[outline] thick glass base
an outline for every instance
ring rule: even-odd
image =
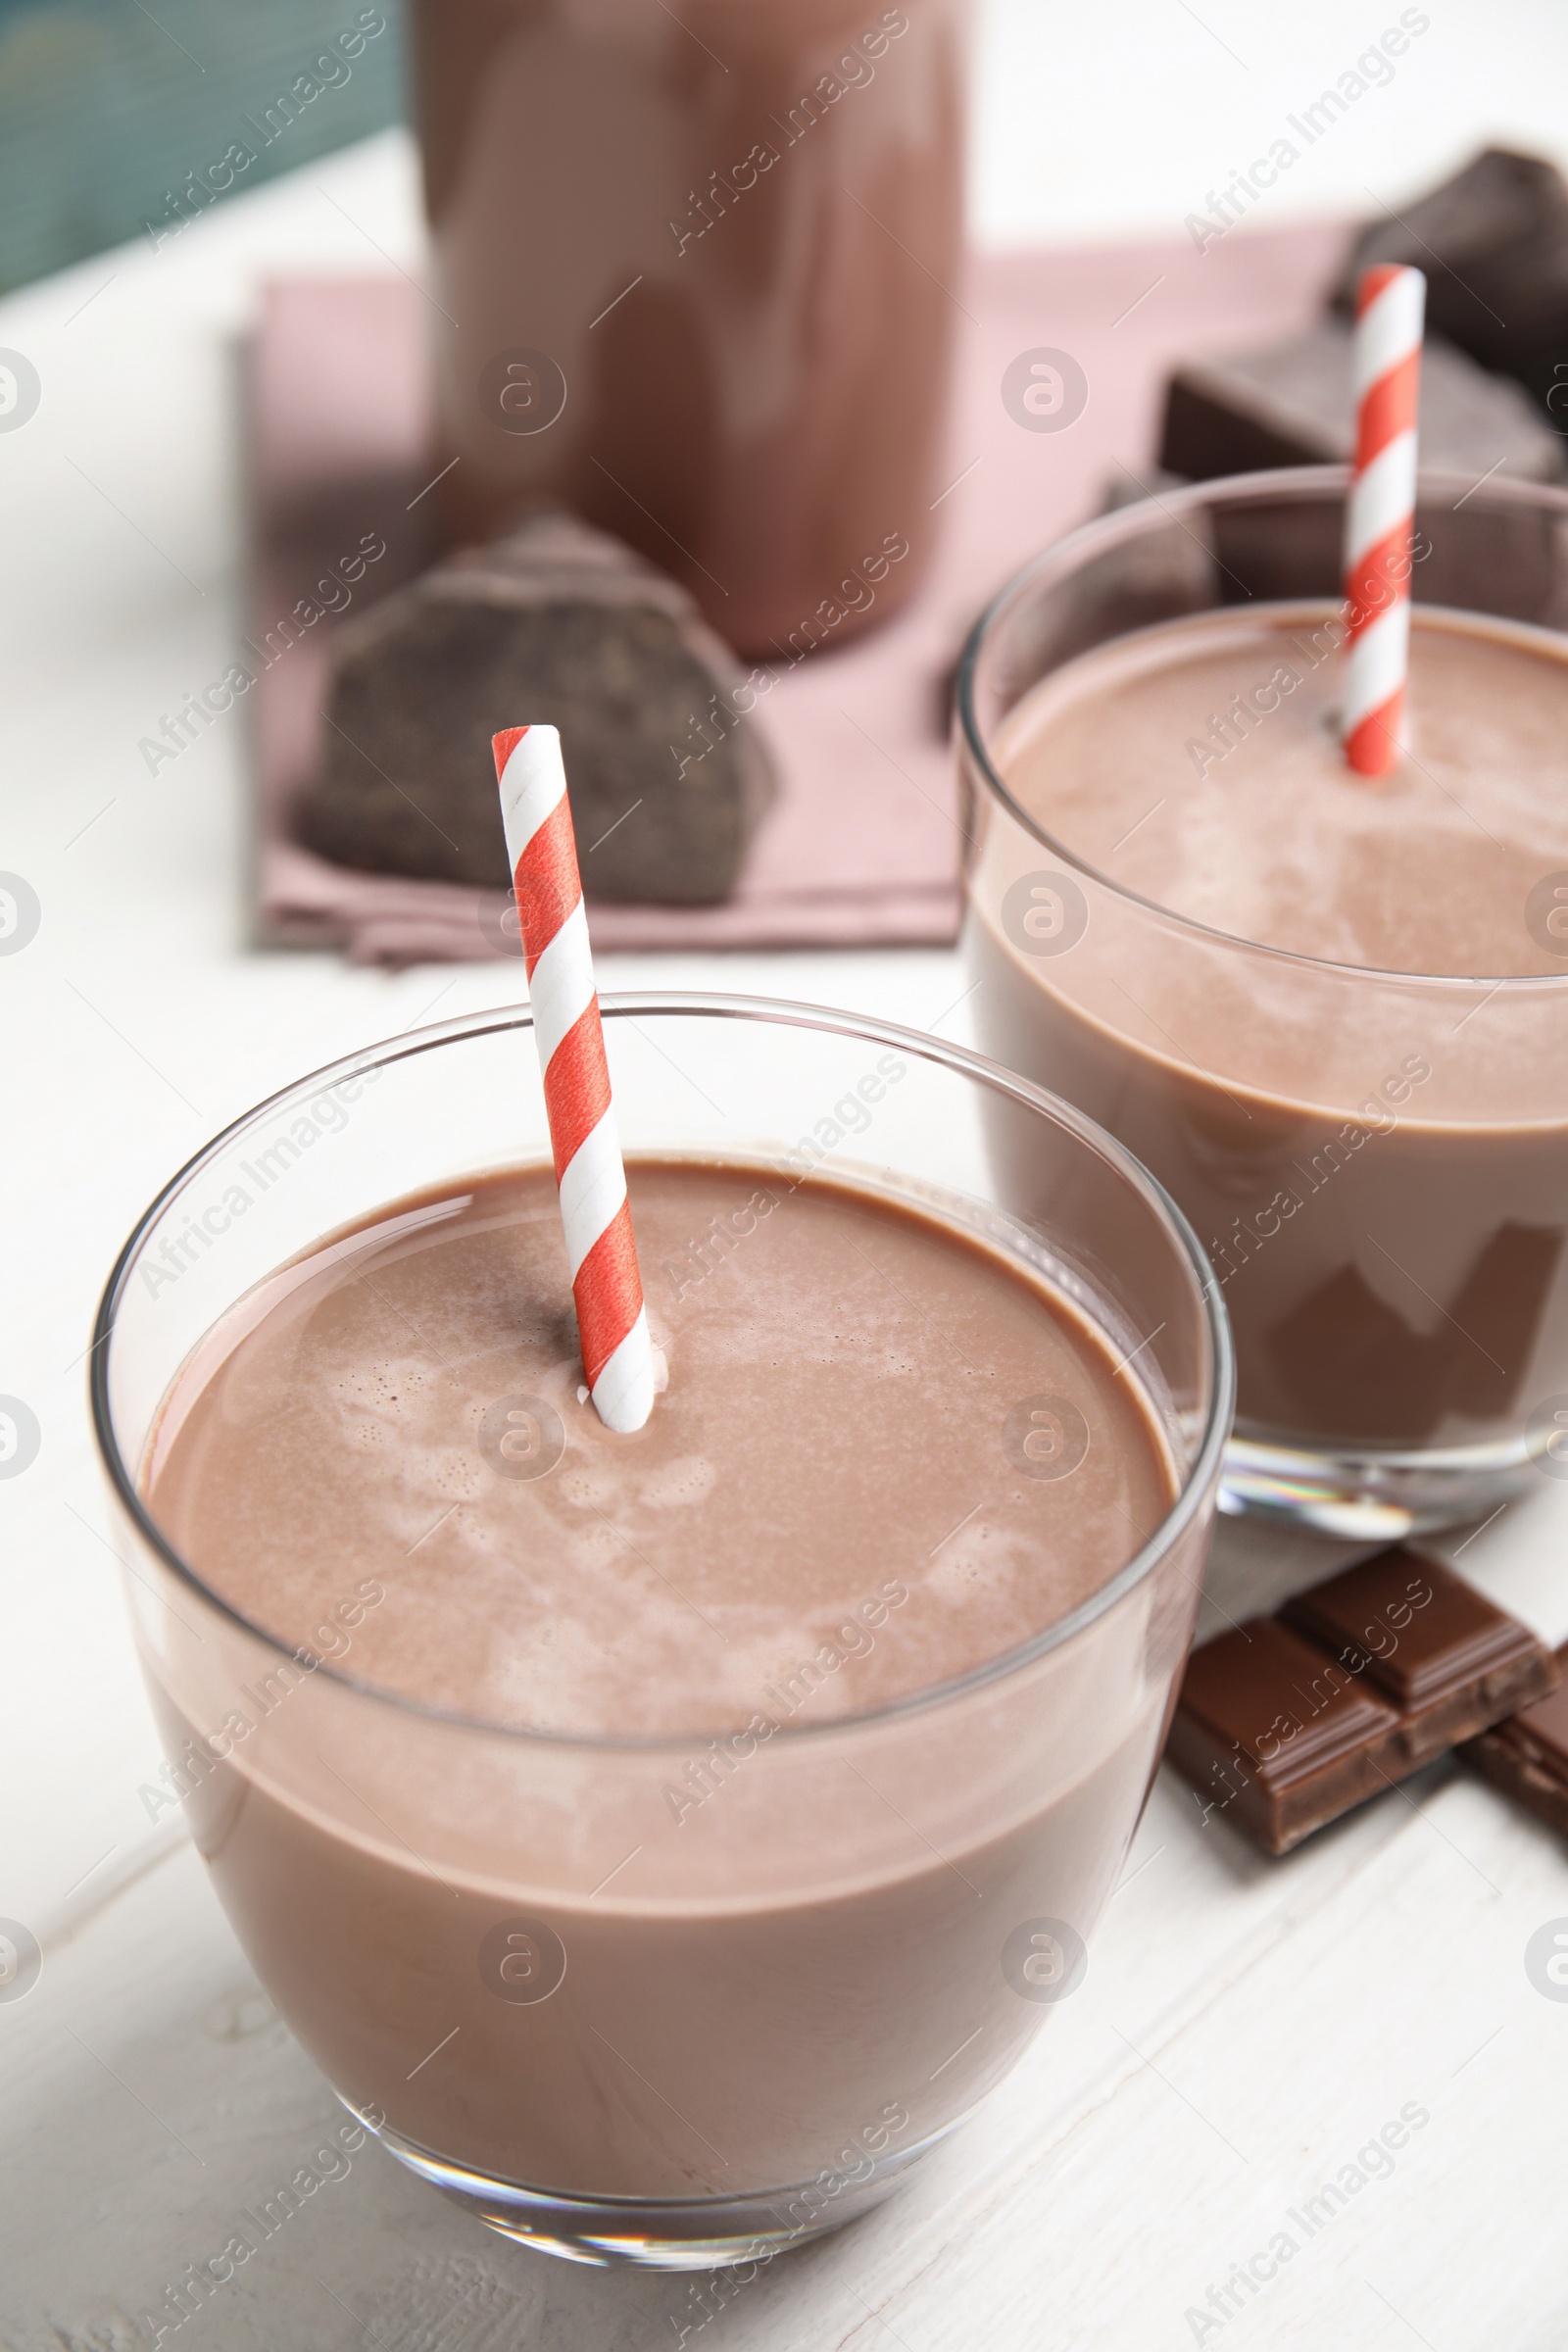
[[[1539,1473],[1536,1445],[1524,1437],[1470,1447],[1411,1449],[1329,1447],[1316,1449],[1238,1436],[1226,1447],[1219,1500],[1221,1510],[1232,1516],[1258,1515],[1348,1541],[1391,1542],[1482,1518],[1526,1490]]]
[[[737,2197],[662,2201],[571,2195],[486,2177],[406,2140],[384,2124],[378,2128],[351,2109],[401,2162],[505,2236],[566,2260],[603,2267],[629,2266],[670,2271],[702,2271],[764,2265],[781,2253],[825,2234],[880,2205],[920,2159],[955,2127],[950,2125],[914,2147],[868,2160],[865,2174],[831,2173],[793,2186]]]

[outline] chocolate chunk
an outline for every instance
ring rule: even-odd
[[[1349,461],[1354,434],[1350,328],[1331,319],[1295,338],[1256,351],[1183,364],[1168,383],[1161,462],[1200,480],[1279,466]],[[1562,613],[1561,562],[1552,515],[1445,495],[1416,514],[1414,593],[1421,598],[1553,624]],[[1460,474],[1470,486],[1492,471],[1510,479],[1557,480],[1564,469],[1567,445],[1545,426],[1518,387],[1485,371],[1435,336],[1422,353],[1421,454],[1423,466]],[[1332,506],[1265,499],[1216,514],[1211,524],[1226,601],[1340,596],[1342,564],[1340,514]]]
[[[1427,322],[1483,366],[1505,372],[1530,388],[1559,433],[1568,427],[1568,184],[1554,166],[1541,158],[1489,148],[1446,183],[1368,224],[1353,243],[1333,299],[1340,310],[1352,313],[1360,270],[1374,263],[1413,264],[1427,275]]]
[[[508,724],[548,722],[561,728],[586,894],[591,898],[702,905],[728,896],[774,784],[760,735],[742,713],[750,708],[742,671],[679,586],[612,539],[565,515],[537,515],[502,541],[450,558],[341,626],[334,643],[319,772],[294,811],[293,830],[307,847],[343,865],[504,889],[510,881],[496,800],[490,735]]]
[[[1568,1837],[1568,1684],[1566,1680],[1557,1690],[1462,1744],[1457,1752],[1463,1761],[1563,1837]],[[1559,1671],[1568,1675],[1567,1644],[1554,1654]]]
[[[1398,1773],[1393,1754],[1400,1721],[1396,1711],[1351,1673],[1275,1621],[1263,1619],[1220,1637],[1194,1653],[1188,1667],[1167,1748],[1169,1758],[1208,1802],[1203,1811],[1216,1807],[1275,1854],[1284,1853],[1309,1833],[1389,1786]]]
[[[1183,362],[1168,381],[1160,465],[1197,480],[1283,466],[1350,461],[1354,445],[1355,412],[1351,368],[1352,332],[1348,322],[1332,318],[1288,340],[1248,352]],[[1428,468],[1460,472],[1472,481],[1493,468],[1515,478],[1554,480],[1564,472],[1564,444],[1515,385],[1493,375],[1434,332],[1427,337],[1422,356],[1420,398],[1421,464]]]
[[[1568,533],[1556,513],[1481,498],[1457,506],[1445,485],[1435,498],[1418,503],[1414,520],[1412,586],[1416,601],[1473,610],[1560,629],[1568,619]],[[1338,606],[1342,596],[1342,510],[1332,502],[1306,503],[1259,491],[1255,501],[1213,510],[1209,519],[1226,601],[1326,599]]]
[[[1168,1743],[1168,1757],[1200,1792],[1204,1817],[1219,1809],[1273,1854],[1284,1854],[1310,1833],[1555,1686],[1557,1663],[1527,1630],[1437,1561],[1410,1547],[1397,1545],[1295,1597],[1275,1617],[1256,1620],[1202,1646],[1189,1661]]]
[[[1401,1713],[1398,1746],[1408,1769],[1416,1767],[1549,1690],[1553,1679],[1551,1662],[1535,1637],[1439,1561],[1407,1545],[1359,1564],[1296,1597],[1279,1612],[1284,1623],[1326,1649]]]

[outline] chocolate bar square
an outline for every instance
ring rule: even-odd
[[[1406,1769],[1413,1768],[1550,1690],[1555,1674],[1552,1660],[1524,1626],[1497,1608],[1444,1564],[1412,1547],[1402,1546],[1360,1563],[1291,1600],[1280,1613],[1285,1623],[1323,1647],[1397,1708],[1402,1718],[1397,1742]]]
[[[1461,1745],[1458,1752],[1464,1762],[1560,1835],[1568,1838],[1568,1680],[1555,1690]],[[1568,1672],[1567,1644],[1555,1653],[1558,1670]]]
[[[1530,1632],[1439,1561],[1413,1547],[1396,1545],[1298,1595],[1273,1617],[1254,1621],[1200,1647],[1190,1658],[1166,1748],[1169,1758],[1205,1799],[1202,1818],[1219,1809],[1274,1854],[1284,1854],[1307,1835],[1459,1741],[1481,1733],[1555,1688],[1558,1664]],[[1568,1819],[1567,1770],[1562,1796]]]
[[[1189,1662],[1168,1744],[1168,1756],[1201,1793],[1275,1854],[1283,1854],[1311,1832],[1388,1786],[1404,1766],[1395,1760],[1399,1716],[1357,1676],[1272,1619],[1260,1619],[1203,1645]]]
[[[1353,454],[1356,411],[1352,369],[1352,330],[1347,322],[1332,318],[1298,335],[1261,348],[1216,357],[1196,357],[1180,365],[1168,382],[1159,464],[1195,480],[1281,466],[1349,461]],[[1469,481],[1496,469],[1514,478],[1554,480],[1564,472],[1564,444],[1515,383],[1490,373],[1437,334],[1429,334],[1422,352],[1420,390],[1421,463],[1426,468],[1463,473]]]
[[[1400,263],[1420,268],[1427,277],[1426,321],[1487,368],[1507,371],[1531,389],[1559,432],[1568,422],[1568,186],[1557,168],[1544,159],[1501,149],[1485,150],[1448,182],[1369,221],[1354,241],[1334,297],[1337,307],[1352,313],[1361,270],[1374,263]]]

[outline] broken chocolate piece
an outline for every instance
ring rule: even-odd
[[[1441,187],[1366,224],[1350,250],[1333,300],[1347,314],[1352,313],[1361,270],[1377,262],[1417,266],[1427,277],[1426,315],[1429,325],[1485,367],[1511,374],[1532,391],[1559,434],[1568,426],[1568,185],[1558,169],[1542,158],[1490,148]]]
[[[1196,479],[1293,465],[1350,462],[1355,428],[1351,327],[1334,318],[1283,342],[1246,352],[1183,362],[1168,382],[1160,455],[1161,466]],[[1420,389],[1421,464],[1426,468],[1463,473],[1469,481],[1499,469],[1511,478],[1557,480],[1565,469],[1564,443],[1515,385],[1490,373],[1435,333],[1423,347]]]
[[[1554,510],[1482,496],[1457,506],[1444,483],[1433,498],[1417,500],[1412,583],[1415,599],[1560,628],[1568,620],[1568,531]],[[1334,502],[1271,494],[1260,487],[1254,497],[1212,509],[1208,515],[1226,601],[1326,599],[1338,606],[1342,596],[1343,510]]]
[[[1200,1792],[1204,1819],[1219,1809],[1272,1853],[1283,1854],[1318,1828],[1555,1686],[1558,1664],[1529,1631],[1433,1558],[1398,1545],[1298,1595],[1274,1617],[1254,1621],[1203,1645],[1189,1660],[1168,1743],[1168,1757]]]
[[[1262,1619],[1218,1638],[1192,1654],[1166,1750],[1170,1759],[1206,1800],[1203,1814],[1216,1807],[1276,1855],[1286,1852],[1309,1833],[1394,1783],[1399,1769],[1394,1755],[1399,1716],[1352,1673],[1273,1620]]]
[[[1354,432],[1350,328],[1333,319],[1299,336],[1260,350],[1184,364],[1168,382],[1161,462],[1201,480],[1274,466],[1349,461]],[[1414,592],[1417,598],[1555,624],[1561,616],[1559,527],[1553,514],[1442,492],[1416,514]],[[1517,386],[1483,371],[1438,338],[1428,338],[1421,367],[1421,454],[1423,466],[1463,476],[1468,492],[1485,478],[1555,480],[1563,471],[1568,445],[1543,423]],[[1343,562],[1341,517],[1333,506],[1260,496],[1258,503],[1220,510],[1210,521],[1226,601],[1340,595]]]
[[[587,897],[702,905],[729,895],[774,783],[760,736],[747,718],[756,691],[681,587],[606,535],[561,514],[534,516],[507,538],[447,560],[342,626],[335,639],[319,771],[293,813],[297,839],[339,864],[503,889],[510,879],[498,812],[490,735],[523,720],[561,729]]]
[[[1557,1690],[1462,1744],[1457,1751],[1461,1760],[1562,1836],[1568,1837],[1568,1683],[1566,1679]],[[1568,1676],[1567,1644],[1554,1654],[1559,1671]]]
[[[1551,1662],[1528,1628],[1498,1609],[1444,1564],[1411,1546],[1402,1546],[1358,1564],[1295,1597],[1279,1612],[1284,1623],[1328,1650],[1401,1713],[1398,1746],[1410,1769],[1473,1735],[1478,1728],[1543,1695],[1552,1686]]]

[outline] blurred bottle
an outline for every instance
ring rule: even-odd
[[[530,500],[561,498],[675,574],[735,648],[762,659],[794,656],[896,612],[918,584],[933,535],[961,253],[968,0],[414,0],[418,113],[433,247],[438,403],[445,457],[460,460],[441,487],[449,527],[460,537],[489,536]]]

